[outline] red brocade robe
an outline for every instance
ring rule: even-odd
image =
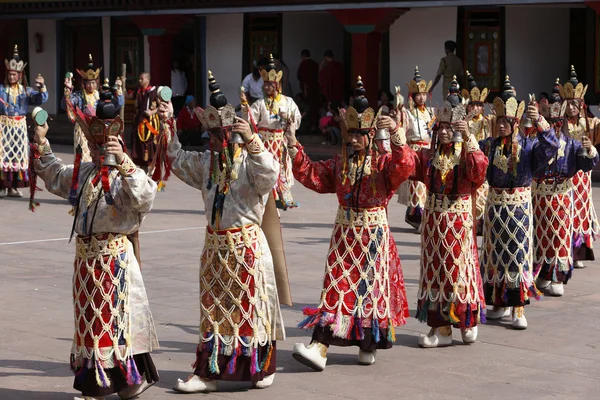
[[[443,153],[451,158],[457,166],[449,163],[444,180],[442,170],[438,164],[439,150],[423,149],[417,153],[414,179],[423,182],[427,188],[427,199],[423,218],[421,272],[418,300],[417,317],[423,322],[427,321],[430,326],[455,325],[466,328],[476,325],[485,306],[475,237],[473,227],[476,211],[472,206],[471,195],[485,181],[488,162],[486,155],[480,151],[475,139],[471,138],[469,142],[445,148]],[[455,180],[455,173],[459,174]]]
[[[403,275],[397,249],[387,223],[387,204],[402,182],[406,180],[414,169],[415,152],[407,146],[392,145],[392,153],[371,157],[370,174],[364,174],[360,183],[358,179],[353,184],[350,175],[354,175],[356,163],[352,158],[348,159],[346,169],[342,155],[326,161],[312,162],[301,147],[293,160],[294,177],[307,188],[319,193],[337,193],[339,207],[329,248],[321,300],[318,309],[304,309],[306,319],[298,326],[309,329],[318,326],[331,328],[334,338],[364,340],[363,328],[372,329],[373,337],[379,342],[379,329],[387,330],[388,341],[394,342],[393,326],[402,326],[409,314]],[[354,189],[353,207],[347,207]]]

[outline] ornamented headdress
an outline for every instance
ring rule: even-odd
[[[208,71],[208,76],[209,88],[211,92],[210,101],[210,105],[205,108],[203,116],[203,122],[210,132],[220,132],[223,130],[230,130],[234,123],[236,114],[234,106],[227,103],[227,99],[221,91],[218,83],[214,77],[211,71]]]
[[[565,100],[570,100],[574,99],[583,101],[588,88],[587,84],[585,86],[580,82],[578,81],[577,76],[575,69],[573,65],[571,65],[570,77],[568,82],[563,86],[559,86],[560,93],[561,97]]]
[[[432,81],[427,82],[421,78],[418,67],[417,65],[415,68],[414,76],[413,80],[407,83],[409,91],[409,95],[417,93],[428,93],[430,90],[432,85]]]
[[[438,123],[453,123],[462,120],[466,117],[466,110],[463,104],[461,102],[454,107],[448,100],[444,102],[444,106],[439,108],[437,111],[437,119]]]
[[[509,76],[507,75],[504,82],[503,91],[500,97],[496,97],[493,102],[495,114],[498,118],[503,117],[511,119],[520,120],[525,110],[525,102],[518,103],[514,94],[514,90],[509,80]]]
[[[552,120],[556,120],[564,116],[566,103],[562,101],[560,94],[560,86],[559,79],[557,78],[554,85],[552,92],[549,98],[549,100],[544,98],[540,100],[539,105],[541,115],[545,118]]]
[[[89,54],[89,59],[87,69],[86,71],[81,70],[76,68],[76,72],[85,80],[95,80],[99,78],[100,73],[102,69],[102,67],[95,69],[94,70],[94,65],[93,61],[92,56],[93,55]]]
[[[277,85],[279,91],[281,87],[280,83],[283,76],[283,71],[277,72],[273,56],[274,55],[270,54],[268,66],[264,69],[261,69],[260,73],[262,78],[264,82],[269,83],[273,83]]]
[[[5,65],[7,72],[10,71],[14,71],[19,73],[23,72],[26,65],[28,64],[21,60],[20,59],[18,49],[18,45],[15,44],[13,52],[12,59],[8,60],[9,59],[5,59]]]
[[[454,107],[462,103],[462,101],[460,95],[460,88],[455,75],[454,74],[453,79],[449,87],[449,93],[448,91],[447,101]]]
[[[112,100],[112,94],[108,79],[105,79],[100,95],[100,99],[96,107],[96,115],[90,116],[85,114],[78,108],[76,108],[75,118],[82,130],[87,140],[98,145],[104,145],[109,136],[121,137],[124,129],[124,122],[120,117]]]
[[[485,103],[489,92],[487,88],[480,90],[478,87],[476,82],[471,74],[466,70],[466,74],[468,82],[467,85],[469,87],[462,90],[462,95],[465,100],[469,103]]]
[[[357,133],[365,135],[370,133],[374,130],[375,114],[373,109],[369,107],[368,100],[365,96],[366,92],[364,88],[363,83],[360,76],[357,77],[357,87],[355,91],[354,107],[349,107],[345,112],[341,114],[342,120],[348,134]]]

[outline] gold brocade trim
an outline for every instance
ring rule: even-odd
[[[396,132],[391,135],[390,139],[392,143],[396,146],[402,146],[406,144],[407,142],[406,136],[405,129],[404,127],[399,127],[399,128]]]
[[[548,180],[536,181],[535,195],[544,196],[549,196],[558,194],[562,194],[566,195],[570,193],[573,188],[572,179],[568,179],[560,183],[557,183],[553,181]]]
[[[361,167],[364,162],[363,174],[363,178],[371,175],[371,156],[359,156],[357,161],[353,156],[349,161],[347,177],[351,185],[355,184],[357,176],[357,172]]]
[[[493,188],[491,187],[488,194],[488,204],[507,206],[505,205],[517,205],[522,204],[526,202],[531,202],[531,187],[522,187],[511,189]]]
[[[495,166],[501,170],[506,174],[508,171],[510,163],[512,156],[512,151],[508,156],[504,155],[503,151],[504,145],[496,147],[493,164]],[[513,165],[517,165],[520,162],[521,146],[520,144],[517,144],[517,148],[515,154],[515,159]],[[508,145],[512,146],[512,142]]]
[[[37,148],[40,155],[48,155],[52,153],[52,150],[48,140],[46,139],[45,138],[42,144],[35,144],[35,145]]]
[[[260,230],[259,226],[255,224],[250,224],[239,228],[233,228],[215,231],[208,227],[206,231],[205,244],[207,248],[215,250],[226,250],[233,251],[238,247],[243,245],[248,248],[257,241]],[[260,255],[256,255],[257,259]]]
[[[110,233],[106,236],[105,234],[88,237],[77,236],[76,241],[76,257],[80,259],[91,259],[109,255],[113,257],[116,257],[126,251],[128,241],[126,235],[115,233]],[[107,238],[103,239],[104,235]]]
[[[131,176],[135,172],[137,168],[136,166],[127,154],[124,154],[124,157],[121,163],[117,167],[118,170],[122,176],[127,177]]]
[[[337,225],[348,226],[387,226],[388,224],[386,209],[383,207],[366,208],[357,210],[339,206],[338,209],[335,222]]]
[[[0,115],[0,124],[12,128],[22,128],[27,129],[27,125],[25,116],[14,116]]]
[[[258,135],[254,134],[246,144],[247,149],[250,154],[257,154],[261,153],[266,150],[263,142]]]
[[[460,159],[462,147],[462,144],[458,143],[455,143],[453,153],[447,155],[444,151],[440,152],[436,152],[432,161],[432,165],[440,172],[442,182],[445,183],[448,172],[452,170],[456,166],[460,164]]]
[[[466,143],[466,147],[467,153],[471,153],[480,150],[478,141],[476,139],[473,135],[470,135],[470,136]]]
[[[440,212],[460,213],[464,212],[471,213],[472,209],[472,205],[471,194],[463,195],[454,199],[449,196],[445,195],[428,193],[428,197],[424,208],[429,211]]]

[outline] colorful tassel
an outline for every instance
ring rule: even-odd
[[[99,387],[107,388],[111,386],[111,382],[107,375],[106,374],[99,360],[96,360],[95,363],[96,383],[97,383]]]
[[[127,379],[128,385],[135,385],[140,384],[142,380],[133,357],[128,357],[127,362]]]
[[[453,303],[452,303],[450,308],[449,319],[452,324],[456,324],[460,322],[460,320],[457,316],[455,312],[456,310],[455,304]]]
[[[214,340],[213,347],[211,355],[209,362],[209,369],[211,372],[215,374],[219,374],[220,372],[218,360],[219,350],[219,341],[216,335],[215,336],[213,340]]]
[[[471,317],[472,319],[471,310],[471,305],[467,303],[466,312],[465,327],[468,328],[471,326]]]
[[[268,371],[271,364],[271,360],[274,349],[273,345],[271,343],[268,354],[262,368],[262,371]]]
[[[388,322],[388,334],[387,339],[388,341],[393,343],[396,341],[395,328],[391,319]]]
[[[227,366],[227,373],[230,375],[234,375],[236,368],[237,363],[237,359],[240,353],[240,351],[239,347],[236,347]]]
[[[251,375],[255,375],[259,370],[257,353],[257,349],[255,347],[253,350],[252,348],[251,362],[250,369]]]
[[[374,319],[372,322],[372,332],[374,339],[376,343],[379,343],[381,339],[381,335],[379,323],[378,319]]]

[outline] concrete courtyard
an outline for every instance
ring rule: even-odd
[[[288,336],[287,341],[278,343],[277,374],[273,386],[266,390],[250,390],[246,384],[226,385],[217,393],[182,396],[171,390],[178,377],[185,378],[190,374],[198,336],[198,272],[205,227],[204,207],[200,192],[185,185],[173,175],[164,191],[157,195],[153,211],[147,216],[141,231],[143,273],[161,346],[152,356],[161,376],[160,381],[143,395],[144,399],[200,398],[213,399],[445,399],[599,399],[600,393],[600,266],[596,263],[585,269],[575,271],[563,298],[544,298],[527,308],[529,327],[525,332],[512,330],[509,319],[480,326],[478,342],[473,345],[463,345],[458,331],[454,332],[455,346],[441,349],[419,349],[416,336],[429,329],[412,317],[403,328],[396,330],[397,342],[393,349],[379,352],[376,365],[366,367],[357,365],[357,348],[331,348],[326,370],[318,374],[294,361],[290,353],[295,341],[308,343],[310,334],[295,327],[301,319],[301,309],[319,299],[325,258],[337,205],[335,195],[318,195],[296,184],[293,191],[301,207],[282,213],[283,233],[294,302],[293,308],[284,307],[283,314]],[[72,221],[66,201],[42,191],[37,196],[42,205],[34,214],[27,210],[27,199],[0,199],[0,400],[69,399],[76,395],[68,362],[73,330],[71,282],[74,244],[67,243]],[[404,208],[394,198],[389,207],[390,223],[401,254],[411,314],[415,309],[419,270],[420,238],[403,222]],[[65,161],[72,162],[69,146],[55,146]],[[594,196],[599,207],[600,189],[594,188]]]

